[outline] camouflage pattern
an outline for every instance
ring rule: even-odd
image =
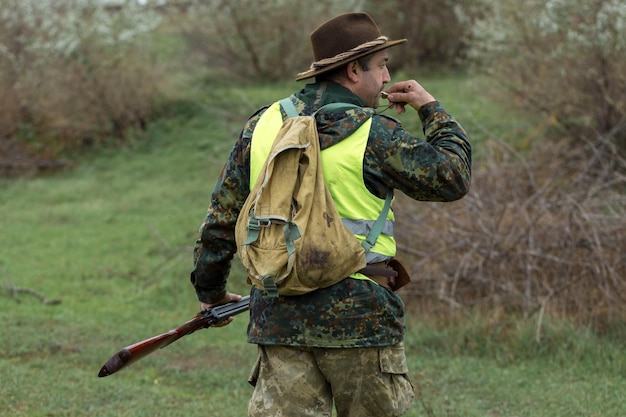
[[[391,291],[371,281],[366,280],[346,279],[332,286],[300,296],[282,297],[275,299],[264,298],[262,291],[255,289],[251,292],[250,319],[248,330],[248,342],[268,345],[279,344],[314,347],[362,347],[383,346],[402,342],[404,333],[404,305],[400,297]]]
[[[396,189],[417,200],[428,201],[452,201],[463,197],[469,190],[471,174],[471,147],[466,133],[459,123],[445,111],[440,103],[434,102],[422,107],[418,113],[424,129],[425,140],[411,135],[392,117],[376,114],[369,108],[318,115],[320,142],[323,149],[347,137],[369,117],[374,117],[364,160],[364,181],[369,190],[382,199],[390,188]],[[404,309],[401,299],[390,291],[370,281],[346,279],[330,287],[302,296],[287,297],[272,301],[264,299],[260,291],[252,291],[251,312],[248,339],[251,343],[316,347],[366,347],[387,346],[401,342],[404,334]],[[236,251],[234,231],[238,214],[249,192],[249,162],[250,142],[254,128],[265,107],[249,119],[235,144],[214,188],[205,221],[202,225],[194,253],[195,267],[191,275],[191,280],[201,301],[209,303],[217,302],[224,297],[231,261]],[[330,83],[308,84],[294,96],[298,99],[298,110],[303,114],[311,114],[320,107],[331,102],[346,102],[364,106],[361,99],[340,85]]]
[[[249,402],[248,416],[253,417],[331,416],[334,402],[338,417],[391,417],[403,415],[409,408],[414,398],[414,389],[407,375],[407,367],[403,344],[379,348],[362,348],[344,349],[322,348],[305,348],[281,346],[259,346],[259,356],[248,381],[256,386]]]

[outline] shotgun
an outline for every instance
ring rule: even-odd
[[[219,322],[249,309],[249,296],[245,296],[238,302],[233,302],[202,310],[197,315],[181,325],[167,332],[133,344],[124,348],[111,357],[101,368],[98,375],[100,377],[105,377],[112,374],[152,353],[158,349],[165,347],[184,336],[188,335],[199,329],[207,328]]]

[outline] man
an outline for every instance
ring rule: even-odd
[[[365,223],[375,220],[389,190],[398,189],[417,201],[453,201],[465,196],[470,186],[471,148],[465,131],[416,80],[400,81],[387,88],[389,106],[401,114],[409,106],[417,111],[424,128],[425,140],[411,136],[395,119],[375,112],[385,85],[391,81],[387,65],[389,48],[402,43],[406,39],[391,41],[382,36],[374,21],[366,13],[348,13],[330,20],[310,34],[315,60],[308,71],[298,74],[296,80],[316,79],[290,97],[300,114],[311,114],[326,103],[339,102],[355,104],[361,108],[317,115],[323,161],[332,161],[329,172],[324,168],[325,178],[341,216],[361,219]],[[255,388],[249,403],[249,416],[330,416],[334,402],[338,417],[401,416],[409,408],[414,396],[412,384],[409,380],[403,343],[404,327],[404,304],[394,291],[400,284],[385,278],[355,274],[329,287],[298,296],[285,296],[271,300],[263,297],[263,291],[252,287],[248,341],[259,346],[259,357],[249,379]],[[256,157],[253,136],[268,107],[260,110],[249,119],[217,181],[195,251],[195,266],[191,279],[203,308],[240,299],[240,295],[226,292],[226,283],[231,261],[236,251],[234,228],[241,208],[250,190],[250,159]],[[392,227],[385,230],[368,257],[368,263],[386,266],[395,255],[395,242]],[[393,226],[393,213],[387,217],[387,225]],[[336,161],[344,171],[334,171]],[[359,216],[361,211],[371,214]]]

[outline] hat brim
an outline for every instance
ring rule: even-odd
[[[314,68],[304,72],[300,73],[294,80],[299,81],[306,79],[314,77],[332,70],[355,60],[359,59],[363,57],[394,46],[407,42],[407,39],[396,40],[390,41],[358,54],[348,57],[345,59],[329,65],[322,68]]]

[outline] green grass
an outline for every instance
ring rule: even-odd
[[[191,250],[216,177],[246,116],[259,105],[290,93],[295,84],[272,86],[211,89],[200,93],[194,103],[184,103],[186,117],[176,117],[153,124],[142,138],[120,148],[99,150],[95,155],[85,156],[74,170],[39,178],[0,181],[0,284],[4,290],[0,297],[0,320],[3,324],[0,340],[0,416],[245,416],[251,388],[245,383],[257,349],[245,342],[246,318],[240,315],[230,327],[200,331],[105,379],[96,376],[103,363],[120,348],[172,328],[196,313],[199,306],[188,278],[192,265]],[[421,396],[407,416],[622,416],[626,390],[623,337],[601,339],[558,323],[547,325],[542,345],[535,344],[532,322],[497,323],[490,328],[482,318],[439,329],[412,315],[406,342],[411,374]],[[499,107],[481,95],[480,79],[450,78],[423,81],[465,125],[477,143],[506,128]],[[61,304],[44,304],[32,294],[9,292],[14,286],[35,290],[49,298],[61,300]],[[244,293],[247,289],[240,266],[234,265],[231,289]],[[513,129],[527,122],[519,119]]]

